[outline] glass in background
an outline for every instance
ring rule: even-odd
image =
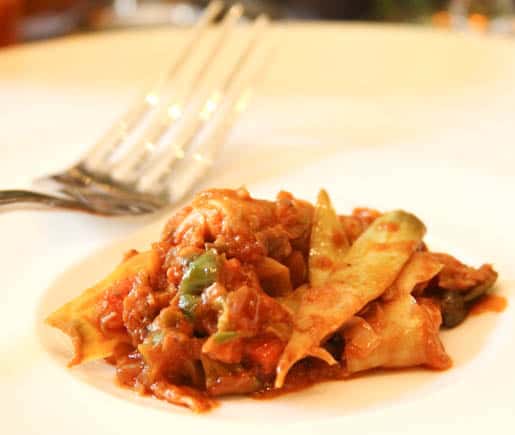
[[[474,31],[482,33],[498,33],[511,34],[515,33],[515,0],[451,0],[448,9],[449,26],[458,30],[463,30]]]
[[[22,10],[22,19],[19,28],[19,37],[23,40],[32,40],[45,38],[62,35],[69,33],[77,28],[81,22],[87,9],[91,5],[91,0],[21,0],[23,5]]]
[[[400,22],[405,21],[423,23],[427,23],[434,12],[441,9],[444,5],[444,1],[440,0],[377,0],[373,2],[373,11],[372,9],[373,18],[379,21],[389,21]]]
[[[157,26],[162,25],[185,26],[191,25],[197,20],[201,13],[202,8],[191,1],[182,0],[113,0],[100,7],[92,9],[85,20],[84,27],[90,30],[101,30],[119,28]]]
[[[276,18],[291,19],[302,19],[347,20],[358,20],[363,21],[367,20],[400,22],[405,21],[422,21],[436,11],[444,8],[448,0],[240,0],[246,5],[248,10],[256,11],[260,10]],[[198,4],[206,1],[197,0]]]
[[[198,17],[201,10],[210,0],[0,0],[0,45],[12,43],[16,38],[20,41],[38,39],[61,35],[77,31],[92,31],[116,28],[162,25],[183,26],[191,25]],[[515,35],[515,22],[513,18],[514,0],[224,0],[229,4],[240,1],[244,4],[247,16],[252,17],[264,12],[274,19],[294,20],[299,19],[315,19],[405,22],[430,24],[451,29],[503,33]],[[17,32],[14,22],[19,23]]]

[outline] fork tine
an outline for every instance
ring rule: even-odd
[[[255,64],[242,73],[243,77],[230,91],[227,100],[213,117],[209,124],[200,134],[189,156],[183,159],[175,166],[168,176],[168,198],[174,200],[179,200],[190,191],[193,186],[212,165],[224,138],[240,114],[246,109],[254,91],[255,84],[263,74],[271,56],[270,47],[266,47],[263,54]]]
[[[216,59],[218,54],[222,49],[228,36],[243,13],[243,8],[241,4],[235,4],[229,9],[222,22],[219,34],[212,45],[207,58],[200,63],[193,75],[193,79],[177,90],[176,94],[166,103],[144,132],[142,136],[114,166],[110,171],[113,178],[118,181],[126,183],[135,181],[138,176],[138,170],[151,155],[160,139],[182,116],[184,105],[192,96],[195,90],[199,88],[206,77],[205,73]]]
[[[251,30],[251,34],[247,43],[244,49],[240,54],[233,68],[224,79],[219,88],[215,88],[208,94],[208,98],[203,102],[201,111],[188,119],[185,120],[174,140],[167,151],[158,157],[146,170],[141,176],[137,186],[139,191],[156,193],[163,191],[163,184],[170,172],[172,163],[176,160],[184,157],[185,147],[190,144],[219,108],[221,103],[221,98],[225,95],[236,78],[244,68],[258,46],[258,43],[262,34],[269,22],[267,17],[263,15],[256,19]]]
[[[160,91],[164,83],[174,77],[184,64],[201,39],[206,30],[223,8],[223,1],[214,0],[206,8],[203,14],[191,31],[190,36],[180,53],[178,57],[169,70],[157,80],[150,90],[143,94],[121,119],[113,125],[97,143],[92,149],[87,152],[82,162],[86,169],[93,172],[106,172],[105,164],[106,160],[121,143],[128,134],[135,126],[141,118],[158,104]]]

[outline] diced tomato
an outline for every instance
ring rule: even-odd
[[[229,291],[237,289],[242,286],[259,287],[259,282],[256,274],[251,266],[247,265],[244,266],[238,259],[233,258],[224,262],[221,272],[221,281],[225,287]]]
[[[275,337],[257,337],[252,339],[251,339],[246,343],[245,350],[245,356],[252,362],[259,365],[264,374],[272,374],[275,370],[279,359],[284,349],[285,345],[282,341]]]

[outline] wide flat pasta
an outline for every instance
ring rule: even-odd
[[[317,355],[321,343],[368,303],[379,296],[393,283],[403,267],[418,247],[425,233],[425,226],[416,216],[403,211],[393,211],[378,218],[356,241],[349,250],[340,268],[333,269],[326,284],[318,287],[302,287],[300,290],[298,311],[295,317],[292,335],[278,363],[275,387],[279,388],[283,385],[289,369],[299,360],[309,355]]]
[[[382,296],[382,300],[389,301],[412,293],[416,286],[427,283],[439,273],[444,266],[434,255],[428,252],[415,252],[404,267],[396,280],[385,292]]]
[[[106,278],[87,290],[77,297],[64,305],[45,319],[48,324],[59,329],[71,337],[74,348],[74,358],[69,362],[70,366],[93,360],[109,357],[118,343],[125,338],[112,333],[108,338],[103,334],[98,325],[97,316],[97,306],[100,299],[107,290],[120,281],[133,278],[140,273],[155,274],[159,264],[159,258],[156,251],[147,251],[136,255],[123,262]]]
[[[418,366],[422,365],[436,369],[445,369],[451,366],[451,361],[439,339],[439,328],[442,321],[438,307],[428,300],[418,303],[411,295],[407,294],[392,301],[386,302],[377,302],[367,310],[361,321],[355,321],[344,330],[345,346],[345,358],[346,368],[349,373],[354,373],[375,368],[397,368]]]
[[[439,329],[442,320],[438,307],[429,300],[422,299],[420,305],[411,295],[415,288],[430,281],[442,270],[443,266],[430,252],[415,252],[406,264],[393,284],[385,291],[380,300],[371,304],[362,316],[356,317],[343,328],[343,333],[346,344],[345,349],[345,364],[349,373],[353,373],[379,367],[386,368],[394,368],[424,365],[433,368],[448,368],[450,361],[438,337]]]
[[[331,203],[329,196],[325,190],[321,190],[318,196],[317,202],[314,213],[313,225],[311,234],[309,256],[309,282],[312,287],[319,286],[325,284],[330,277],[332,270],[341,266],[350,247],[349,241],[345,231]]]

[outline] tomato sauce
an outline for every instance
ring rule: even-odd
[[[383,230],[387,232],[395,232],[399,230],[399,226],[397,223],[393,222],[386,222],[378,226],[378,229]]]
[[[346,369],[338,364],[331,366],[320,360],[312,358],[308,358],[296,364],[290,371],[283,387],[279,389],[268,388],[253,394],[252,397],[259,400],[266,399],[270,399],[290,393],[296,392],[310,387],[318,383],[331,381],[342,380],[350,377]]]
[[[487,312],[493,312],[498,313],[503,312],[506,308],[508,303],[506,298],[500,295],[490,294],[491,295],[486,295],[478,299],[471,308],[469,312],[470,315],[476,315],[481,314]]]

